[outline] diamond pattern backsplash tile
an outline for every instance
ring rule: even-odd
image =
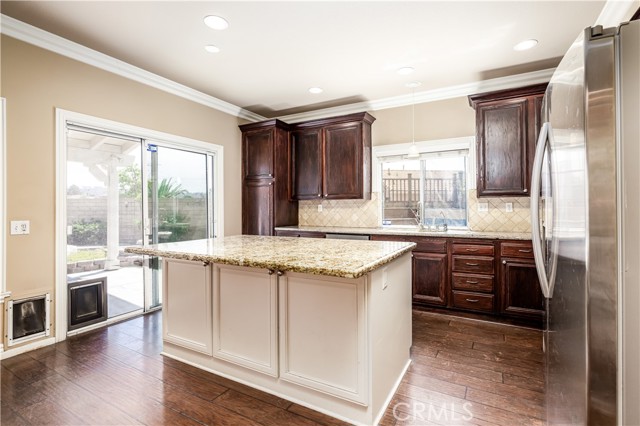
[[[321,226],[344,227],[377,227],[381,225],[379,198],[377,193],[372,193],[371,200],[304,200],[299,202],[299,226]],[[322,205],[322,211],[318,212],[318,205]]]
[[[474,231],[526,232],[531,232],[530,200],[529,197],[520,197],[486,198],[478,199],[476,190],[468,190],[468,228]],[[478,212],[478,202],[488,203],[488,212]],[[505,203],[513,203],[513,212],[505,212]]]
[[[381,210],[379,193],[372,193],[372,200],[308,200],[299,202],[299,226],[363,227],[381,227]],[[478,200],[476,190],[468,190],[468,228],[473,231],[502,232],[531,232],[531,222],[529,206],[530,199],[526,197],[484,198]],[[488,212],[478,212],[478,202],[488,202]],[[505,203],[513,203],[513,212],[505,212]],[[318,211],[318,204],[322,205],[322,212]]]

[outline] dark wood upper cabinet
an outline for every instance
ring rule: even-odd
[[[363,187],[363,146],[362,125],[358,123],[347,123],[325,127],[325,133],[323,179],[323,196],[328,199],[351,198],[370,198],[370,188],[367,196]]]
[[[291,136],[291,168],[292,172],[291,195],[292,199],[371,199],[371,125],[375,118],[365,112],[295,124]]]
[[[291,186],[292,190],[291,197],[298,200],[315,199],[322,196],[322,129],[318,128],[294,131],[291,134],[291,151],[292,155],[291,168]]]
[[[469,103],[476,111],[477,196],[529,196],[530,184],[534,152],[541,121],[541,104],[547,84],[541,84],[518,89],[513,89],[469,96]]]
[[[289,125],[279,120],[270,120],[264,122],[248,124],[240,126],[242,133],[242,230],[243,234],[262,235],[274,235],[274,227],[281,226],[298,225],[298,203],[290,199],[289,192],[290,171],[289,166]]]
[[[274,153],[276,132],[272,130],[266,130],[262,128],[247,131],[243,136],[244,168],[244,177],[249,179],[268,178],[272,178],[274,171]]]

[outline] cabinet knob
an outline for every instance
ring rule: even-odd
[[[275,271],[270,269],[269,268],[268,273],[269,275],[273,275]]]
[[[209,265],[210,262],[208,261],[203,261],[202,263],[204,267],[210,266]]]
[[[507,261],[506,263],[506,260],[503,260],[502,263],[506,265]]]
[[[523,192],[526,193],[528,192],[528,189],[524,189]]]
[[[278,277],[279,276],[283,276],[284,274],[284,272],[279,270],[277,272]]]

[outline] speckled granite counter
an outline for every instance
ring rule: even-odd
[[[349,234],[376,235],[404,235],[430,237],[469,238],[504,239],[517,240],[531,240],[531,233],[497,232],[485,232],[465,230],[450,230],[446,232],[439,232],[419,231],[414,227],[387,227],[365,228],[333,227],[328,227],[290,226],[288,227],[277,227],[276,230],[291,230],[311,232],[336,233]]]
[[[131,253],[178,259],[199,261],[234,265],[348,278],[358,278],[374,270],[413,249],[414,243],[361,241],[257,236],[242,235],[213,239],[208,239],[153,245],[141,247],[129,247],[124,251]]]

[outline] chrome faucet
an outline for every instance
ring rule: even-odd
[[[442,218],[443,218],[443,222],[442,229],[445,233],[446,232],[448,228],[446,221],[446,218],[443,211],[441,209],[439,213]],[[434,219],[435,221],[435,218]]]
[[[422,218],[422,210],[423,210],[422,206],[422,202],[418,202],[418,208],[416,213],[415,214],[415,218],[418,226],[421,231],[425,229]]]

